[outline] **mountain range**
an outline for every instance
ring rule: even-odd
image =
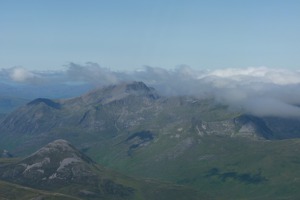
[[[101,182],[103,174],[98,172],[98,162],[102,166],[142,181],[155,179],[158,185],[165,181],[172,190],[178,186],[180,195],[187,191],[193,194],[189,197],[202,197],[214,199],[281,199],[288,198],[297,199],[300,195],[297,189],[300,185],[299,172],[300,160],[299,156],[300,119],[296,118],[264,117],[259,117],[232,110],[222,103],[216,103],[214,99],[188,96],[177,96],[165,97],[141,82],[119,84],[97,89],[78,97],[66,99],[56,99],[38,98],[11,112],[1,119],[0,126],[0,147],[19,157],[33,155],[22,160],[14,159],[5,164],[1,179],[14,184],[23,185],[41,190],[57,191],[55,187],[56,181],[48,179],[54,174],[60,177],[57,169],[66,161],[67,165],[85,174],[88,178],[72,177],[69,169],[66,176],[71,178],[66,182],[78,185],[89,185],[83,181]],[[81,153],[70,153],[76,157],[68,155],[61,157],[57,155],[37,156],[51,145],[60,144],[74,150],[75,148],[63,140],[68,140],[78,148]],[[144,193],[142,189],[137,189],[130,184],[121,184],[123,188]],[[101,187],[92,185],[87,191],[97,194],[97,190],[104,191]],[[45,181],[38,179],[27,179],[26,174],[35,174],[34,178],[47,178]],[[52,160],[58,159],[53,167],[48,167],[48,157]],[[11,169],[19,169],[17,177],[11,177]],[[93,176],[87,172],[95,172],[99,175]],[[72,194],[69,189],[67,193],[62,194]],[[158,186],[163,189],[168,186]],[[162,192],[167,195],[171,192]],[[114,183],[118,185],[123,181]],[[67,184],[62,181],[62,186]],[[81,198],[78,193],[76,197]]]

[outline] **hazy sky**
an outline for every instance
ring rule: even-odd
[[[135,69],[145,65],[167,68],[172,68],[183,63],[197,69],[209,69],[235,67],[266,66],[273,68],[281,68],[300,69],[300,0],[199,0],[66,0],[0,0],[0,68],[8,68],[16,66],[20,66],[30,69],[63,69],[63,66],[71,62],[80,63],[95,62],[104,67],[120,70]]]

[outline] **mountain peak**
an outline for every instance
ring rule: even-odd
[[[59,151],[61,153],[72,152],[76,152],[76,149],[73,147],[71,145],[68,141],[62,139],[58,139],[48,144],[42,148],[40,149],[35,153],[32,155],[41,154],[47,154],[53,152]]]
[[[149,87],[143,82],[134,81],[132,82],[126,82],[115,85],[109,86],[103,89],[108,92],[112,92],[113,94],[122,93],[133,94],[137,95],[141,95],[151,93],[156,93],[154,88]]]
[[[99,103],[105,104],[126,98],[130,96],[144,97],[150,99],[155,99],[159,98],[159,96],[156,91],[152,88],[147,86],[145,83],[141,82],[133,81],[135,82],[125,83],[121,83],[116,85],[112,85],[107,87],[98,89],[90,92],[80,98],[84,101],[89,104],[92,103]]]
[[[140,82],[134,81],[134,82],[126,84],[126,91],[131,91],[129,90],[138,91],[151,91],[151,90],[144,82]]]
[[[62,106],[58,103],[53,101],[53,100],[45,98],[38,98],[26,104],[29,105],[36,105],[41,104],[41,103],[46,105],[52,108],[56,109],[60,109],[61,107]]]
[[[60,163],[64,158],[74,158],[80,162],[93,163],[93,161],[78,150],[74,147],[67,141],[62,139],[58,139],[48,144],[37,151],[27,158],[24,160],[39,160],[44,158],[47,157],[52,158],[50,157],[55,157],[55,159],[59,158],[61,159]]]

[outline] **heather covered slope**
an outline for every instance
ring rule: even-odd
[[[41,196],[45,195],[46,199],[51,199],[55,194],[62,199],[155,199],[198,199],[203,197],[210,198],[208,195],[201,194],[196,190],[155,181],[136,180],[122,175],[102,167],[80,152],[65,140],[57,140],[48,144],[30,156],[23,159],[10,162],[3,162],[0,166],[0,179],[7,182],[0,182],[6,190],[1,196],[8,198],[17,199],[22,196],[27,198],[39,195]],[[17,195],[13,195],[17,190]]]
[[[7,200],[5,199],[14,200],[22,200],[20,199],[26,200],[33,199],[54,200],[77,200],[80,198],[73,197],[69,195],[61,194],[62,193],[44,191],[22,186],[22,185],[13,184],[8,182],[2,181],[0,181],[0,199]]]
[[[12,194],[21,194],[29,197],[34,196],[44,196],[48,198],[57,193],[63,199],[68,198],[92,199],[102,197],[106,199],[229,199],[297,199],[300,195],[299,190],[300,182],[298,178],[300,173],[299,168],[300,141],[297,139],[276,141],[250,140],[246,138],[232,138],[221,136],[208,136],[200,139],[199,144],[185,142],[167,149],[157,142],[154,146],[156,150],[145,147],[133,150],[126,160],[120,151],[116,155],[113,150],[110,155],[107,151],[103,159],[97,158],[101,162],[126,174],[140,178],[133,179],[102,167],[81,153],[63,139],[52,142],[25,159],[0,159],[0,173],[1,179],[7,182],[1,182],[2,186],[0,192],[6,188],[5,193],[0,193],[10,199],[19,199]],[[148,133],[143,133],[145,137]],[[165,181],[163,183],[157,180]],[[101,196],[92,196],[97,194]]]
[[[99,162],[106,163],[106,165],[131,176],[142,177],[149,177],[161,180],[169,181],[174,183],[184,185],[205,191],[210,194],[227,199],[296,199],[300,197],[299,189],[300,183],[298,178],[300,175],[299,164],[300,159],[299,155],[300,151],[299,147],[300,143],[299,139],[274,141],[258,140],[250,140],[247,138],[232,138],[224,136],[213,136],[199,137],[190,135],[188,136],[181,135],[180,138],[171,138],[167,136],[163,139],[162,138],[150,147],[141,147],[135,150],[131,154],[129,159],[122,155],[123,150],[116,151],[111,148],[107,150],[103,158],[98,157]]]
[[[116,196],[121,195],[128,196],[132,195],[134,189],[129,187],[124,186],[104,177],[100,177],[98,173],[102,172],[101,171],[92,160],[77,150],[65,140],[57,140],[51,143],[50,143],[36,152],[28,157],[20,161],[1,166],[0,179],[34,188],[52,191],[58,191],[65,193],[73,194],[76,196],[91,196],[95,198],[98,197],[113,194],[105,189],[109,189],[109,187],[115,187]],[[104,193],[100,191],[104,189]]]

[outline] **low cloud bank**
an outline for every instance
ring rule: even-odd
[[[219,103],[226,104],[232,109],[240,110],[244,112],[258,116],[300,117],[300,70],[274,69],[263,67],[251,67],[242,69],[238,68],[232,68],[212,70],[196,70],[186,66],[180,66],[171,70],[155,67],[146,66],[140,69],[133,71],[115,71],[102,67],[96,63],[90,63],[83,65],[71,63],[62,71],[31,71],[21,67],[8,68],[0,70],[0,76],[2,85],[16,84],[20,87],[25,85],[37,88],[50,87],[54,88],[61,85],[74,88],[78,87],[85,88],[77,92],[81,92],[85,89],[89,89],[126,81],[142,81],[158,90],[163,95],[193,95],[205,98],[213,98]]]

